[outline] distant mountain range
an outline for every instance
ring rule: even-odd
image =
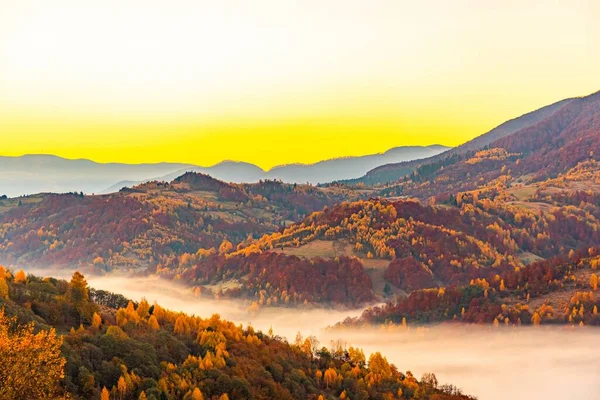
[[[310,183],[314,184],[360,177],[372,169],[382,165],[430,157],[447,150],[446,146],[434,145],[432,146],[413,146],[397,147],[381,154],[325,160],[312,165],[298,164],[284,165],[265,171],[255,165],[242,162],[225,161],[210,167],[203,167],[191,164],[175,163],[142,164],[100,163],[84,159],[71,160],[51,155],[26,155],[18,157],[0,157],[0,196],[5,194],[9,197],[46,192],[60,193],[65,192],[108,193],[148,181],[155,180],[170,181],[188,171],[204,173],[226,182],[256,182],[261,179],[279,179],[289,183]]]
[[[122,179],[140,180],[152,176],[157,176],[192,166],[187,164],[162,163],[154,164],[141,164],[133,165],[114,163],[98,163],[84,159],[71,160],[51,155],[26,155],[17,157],[10,157],[0,156],[0,195],[6,195],[10,197],[46,192],[53,192],[57,193],[72,192],[96,193]]]

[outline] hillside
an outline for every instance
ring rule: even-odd
[[[414,161],[392,164],[383,165],[370,171],[362,177],[358,179],[348,181],[349,184],[363,183],[369,185],[374,185],[383,184],[396,181],[412,173],[420,167],[425,170],[428,165],[443,165],[448,163],[448,160],[456,160],[461,158],[464,154],[481,149],[502,138],[507,137],[525,129],[533,127],[539,123],[551,117],[558,111],[578,101],[578,99],[565,99],[503,123],[497,127],[486,133],[477,137],[470,141],[432,157]]]
[[[76,272],[70,282],[24,275],[22,271],[13,275],[0,266],[0,399],[52,398],[73,399],[118,399],[122,400],[149,399],[315,399],[414,399],[451,400],[470,399],[453,386],[445,385],[438,387],[434,374],[426,374],[419,382],[410,372],[402,373],[379,353],[374,353],[367,359],[361,349],[338,347],[320,347],[315,337],[301,338],[294,345],[272,333],[268,334],[224,320],[217,313],[210,318],[188,315],[168,310],[155,303],[151,305],[145,300],[135,303],[117,295],[89,288],[83,276]]]
[[[600,265],[600,247],[591,247],[586,250],[582,250],[540,261],[518,269],[500,271],[488,279],[474,279],[467,285],[417,290],[404,297],[399,297],[383,306],[369,308],[358,318],[349,318],[337,325],[338,328],[366,325],[405,325],[409,323],[418,325],[443,322],[488,324],[510,326],[553,324],[580,325],[600,325],[598,289],[598,269]]]
[[[385,306],[367,310],[360,319],[346,321],[344,325],[399,323],[404,319],[417,323],[450,321],[503,324],[544,324],[599,325],[597,295],[600,242],[600,163],[592,159],[581,163],[556,178],[540,182],[507,184],[510,180],[498,180],[472,191],[461,192],[446,198],[445,203],[437,203],[441,207],[459,207],[474,216],[482,210],[508,223],[509,229],[503,233],[505,240],[513,240],[521,252],[517,253],[523,265],[505,264],[498,268],[482,269],[467,283],[441,284],[400,296]],[[495,225],[486,228],[500,232],[503,228]],[[473,224],[478,223],[478,219],[472,219]],[[536,243],[533,248],[528,243]]]
[[[467,284],[473,279],[490,279],[500,272],[517,270],[535,261],[551,258],[572,250],[593,246],[600,242],[600,163],[590,161],[579,165],[560,178],[537,184],[508,187],[501,180],[477,191],[460,193],[434,205],[426,205],[413,201],[375,199],[341,203],[312,214],[299,223],[222,254],[208,254],[206,258],[190,255],[178,268],[160,271],[163,275],[195,285],[202,290],[218,282],[233,281],[235,285],[222,289],[221,295],[259,297],[259,305],[333,301],[354,305],[421,289]]]
[[[170,267],[182,253],[195,253],[201,248],[218,248],[223,242],[238,243],[273,232],[310,212],[360,194],[342,189],[322,189],[305,185],[288,185],[271,181],[242,185],[225,183],[204,175],[188,173],[170,183],[152,182],[109,195],[52,194],[0,200],[0,259],[9,264],[17,263],[43,267],[77,266],[101,270]]]

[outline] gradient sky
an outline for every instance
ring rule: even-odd
[[[0,0],[0,154],[50,153],[66,157],[131,163],[169,161],[211,165],[226,159],[248,161],[265,168],[289,162],[314,162],[325,158],[381,152],[398,145],[433,144],[457,145],[511,118],[566,97],[585,95],[600,89],[600,4],[597,0],[531,1],[433,0],[429,1],[379,0],[230,1],[42,0]]]

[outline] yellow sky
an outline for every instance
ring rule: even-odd
[[[289,162],[314,162],[325,158],[381,152],[398,145],[433,144],[457,145],[509,119],[563,98],[587,94],[600,89],[600,4],[595,0],[545,1],[415,0],[356,0],[158,1],[0,0],[0,154],[50,153],[70,158],[88,158],[99,161],[142,162],[174,161],[210,165],[226,159],[248,161],[265,168]]]

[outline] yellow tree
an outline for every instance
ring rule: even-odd
[[[22,284],[26,283],[27,279],[24,271],[21,269],[15,274],[14,281],[16,283]]]
[[[226,240],[224,240],[219,247],[219,253],[221,254],[225,254],[231,252],[233,249],[233,245],[230,241]]]
[[[9,290],[8,285],[4,276],[0,275],[0,299],[5,299],[6,301],[9,297]]]
[[[391,367],[386,358],[379,353],[380,352],[375,352],[370,356],[369,361],[369,373],[367,379],[372,383],[379,383],[382,379],[389,378],[392,374]]]
[[[317,383],[320,383],[321,377],[322,379],[323,374],[321,370],[317,370],[315,373],[315,377],[317,381]]]
[[[192,393],[192,400],[204,400],[204,397],[202,393],[199,388],[195,388]]]
[[[326,384],[326,387],[329,388],[329,384],[330,385],[335,382],[337,378],[337,374],[336,370],[332,368],[329,368],[325,371],[324,376],[324,380]]]
[[[99,314],[98,315],[95,311],[92,318],[92,325],[95,329],[99,329],[102,323],[102,319]]]
[[[184,316],[178,316],[176,320],[174,326],[174,330],[173,330],[175,334],[188,334],[189,332],[189,328],[188,324],[187,324]]]
[[[102,391],[101,392],[101,400],[109,400],[110,398],[110,394],[106,387],[103,387]]]
[[[76,271],[73,275],[71,280],[69,284],[68,295],[70,300],[76,305],[84,303],[88,301],[88,295],[87,282],[82,274]]]
[[[151,329],[155,331],[159,329],[160,326],[159,325],[157,318],[153,315],[152,314],[148,320],[148,325],[149,325]]]
[[[121,376],[118,381],[117,386],[118,392],[120,393],[120,397],[122,400],[124,396],[127,391],[127,385],[123,376]]]
[[[145,297],[144,296],[138,305],[138,306],[136,310],[137,313],[141,319],[145,319],[149,314],[150,305],[149,304]]]
[[[598,288],[598,278],[596,274],[594,272],[590,277],[590,285],[592,289],[592,290],[596,291]]]
[[[44,330],[34,334],[34,324],[18,325],[15,318],[5,317],[4,310],[0,310],[0,399],[24,399],[37,398],[42,399],[57,398],[60,390],[59,384],[64,375],[63,371],[66,360],[61,356],[60,349],[62,345],[62,338],[57,336],[54,328],[48,331]]]
[[[532,323],[537,326],[538,325],[540,325],[542,320],[541,316],[536,312],[535,311],[531,319]]]

